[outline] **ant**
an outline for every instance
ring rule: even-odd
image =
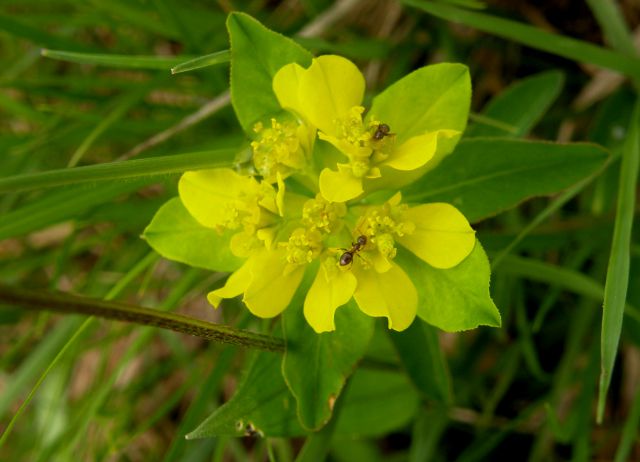
[[[367,241],[367,237],[364,235],[360,235],[352,245],[351,249],[346,250],[341,256],[339,262],[340,266],[347,266],[353,261],[354,255],[358,252],[366,245]]]
[[[380,141],[386,136],[394,135],[394,133],[390,133],[390,126],[386,124],[382,123],[377,125],[377,127],[372,137],[375,140]]]

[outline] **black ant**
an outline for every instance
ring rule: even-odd
[[[351,249],[345,251],[341,256],[339,262],[340,266],[346,266],[352,263],[355,254],[361,250],[365,246],[367,242],[367,237],[364,235],[360,235],[352,245]]]
[[[378,141],[383,139],[386,136],[395,135],[392,133],[390,133],[390,126],[386,124],[382,123],[377,125],[377,127],[372,137],[373,139]]]

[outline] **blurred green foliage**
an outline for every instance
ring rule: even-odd
[[[398,338],[378,323],[366,355],[343,395],[370,394],[370,401],[337,403],[339,419],[306,439],[298,429],[291,438],[231,437],[252,430],[234,427],[239,418],[220,406],[245,384],[254,352],[147,327],[96,319],[28,312],[0,306],[0,460],[317,460],[325,455],[334,461],[561,460],[633,460],[640,457],[637,439],[640,410],[637,345],[640,341],[640,242],[630,226],[637,215],[638,108],[636,101],[640,66],[629,32],[639,26],[640,9],[634,1],[490,2],[485,10],[478,1],[407,2],[302,0],[295,2],[239,1],[113,0],[69,1],[5,0],[0,7],[0,187],[0,283],[19,287],[57,290],[180,312],[242,328],[271,333],[275,325],[251,318],[239,303],[214,313],[202,295],[222,284],[223,277],[157,258],[139,236],[161,204],[176,195],[177,174],[201,153],[220,149],[237,151],[246,141],[228,100],[229,68],[224,54],[185,66],[193,70],[171,75],[173,66],[229,49],[224,22],[229,11],[242,10],[316,53],[339,53],[358,63],[368,80],[368,98],[417,67],[434,62],[462,62],[470,67],[474,90],[471,123],[461,147],[483,143],[483,136],[502,136],[505,156],[528,138],[526,156],[535,157],[543,142],[587,141],[571,148],[589,153],[610,152],[606,168],[587,178],[567,165],[541,167],[519,180],[536,186],[545,175],[565,177],[567,189],[556,196],[531,198],[505,196],[505,211],[474,225],[493,266],[491,293],[502,314],[503,328],[445,335],[421,323]],[[227,435],[212,439],[184,439],[211,415],[226,416],[217,422]],[[551,192],[535,186],[526,197]],[[278,374],[273,384],[276,393],[284,386]],[[603,423],[596,423],[599,398]],[[484,218],[479,200],[477,218]]]

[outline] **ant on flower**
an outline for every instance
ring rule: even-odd
[[[360,235],[352,245],[351,249],[346,250],[340,257],[339,262],[340,266],[346,266],[352,263],[355,254],[361,250],[365,246],[367,242],[367,237],[364,235]]]
[[[377,127],[372,137],[374,140],[379,141],[383,139],[387,136],[395,135],[393,134],[395,133],[390,133],[390,126],[386,124],[382,123],[377,125]]]

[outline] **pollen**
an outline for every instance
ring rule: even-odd
[[[296,171],[302,169],[305,164],[305,155],[300,140],[298,124],[292,121],[280,122],[272,117],[270,127],[266,127],[260,122],[254,126],[254,131],[257,135],[255,140],[251,143],[254,165],[259,174],[269,183],[276,182],[278,172],[284,178]]]
[[[346,207],[344,203],[332,203],[326,200],[321,194],[317,194],[315,199],[311,199],[305,202],[302,216],[303,224],[312,230],[318,230],[323,233],[329,234],[339,229],[342,225],[342,219],[346,213]]]
[[[241,216],[240,212],[236,204],[227,203],[224,204],[222,216],[224,217],[220,225],[219,231],[222,231],[224,229],[236,229],[240,227],[242,223]]]
[[[288,263],[300,265],[309,263],[319,256],[322,250],[322,238],[321,233],[317,230],[311,230],[304,228],[296,228],[291,234],[288,241],[280,244],[286,249],[286,258]]]
[[[355,178],[375,178],[380,176],[377,165],[388,158],[395,142],[395,134],[390,132],[390,126],[376,119],[369,120],[366,124],[363,120],[364,106],[353,106],[345,116],[334,121],[336,136],[332,139],[321,133],[319,138],[329,140],[349,158],[349,164],[352,174]]]
[[[415,228],[414,223],[401,220],[402,212],[409,207],[405,204],[393,203],[390,201],[381,206],[373,207],[369,208],[366,212],[359,220],[356,229],[361,230],[368,239],[371,244],[381,255],[387,259],[391,259],[395,258],[397,252],[396,243],[396,238],[404,236],[413,232]]]
[[[360,106],[355,106],[350,109],[346,116],[335,121],[338,137],[353,145],[361,147],[367,146],[370,138],[370,134],[364,125],[362,115],[364,111],[364,107]]]

